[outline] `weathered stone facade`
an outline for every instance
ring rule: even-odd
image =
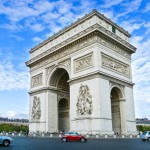
[[[68,27],[49,38],[34,48],[30,50],[31,59],[25,63],[30,69],[31,82],[30,97],[30,131],[45,131],[56,132],[64,130],[69,131],[67,130],[77,131],[83,133],[91,133],[114,134],[112,133],[125,134],[136,133],[136,129],[134,109],[133,90],[133,86],[131,72],[131,54],[135,52],[136,48],[129,43],[130,34],[126,31],[95,10],[89,14],[80,19]]]

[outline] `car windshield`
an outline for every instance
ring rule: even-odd
[[[148,132],[143,132],[142,135],[144,135]]]

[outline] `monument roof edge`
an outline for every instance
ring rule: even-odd
[[[69,30],[78,24],[80,24],[80,23],[94,15],[97,15],[99,17],[103,18],[103,19],[111,24],[123,32],[129,37],[132,36],[128,33],[129,32],[123,29],[123,28],[119,26],[108,18],[103,15],[103,14],[99,12],[95,9],[93,9],[93,11],[88,14],[86,14],[81,18],[80,18],[76,21],[74,23],[70,23],[72,24],[68,26],[56,33],[47,39],[40,43],[36,46],[32,48],[31,49],[29,52],[30,53],[34,52],[36,50],[40,47],[46,44],[50,41],[51,41],[65,32]]]

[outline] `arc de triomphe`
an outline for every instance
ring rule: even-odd
[[[77,131],[81,133],[98,133],[111,134],[115,133],[122,134],[132,134],[136,133],[135,113],[134,109],[133,88],[131,69],[131,54],[135,52],[136,48],[130,44],[129,40],[130,38],[130,34],[122,28],[117,25],[100,13],[93,9],[93,11],[52,36],[35,47],[30,52],[30,59],[25,63],[30,69],[31,84],[30,95],[30,119],[29,127],[30,131],[35,131],[56,132],[65,130],[66,131]]]

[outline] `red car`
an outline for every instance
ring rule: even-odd
[[[76,132],[64,132],[62,135],[62,140],[63,142],[72,141],[78,141],[85,142],[87,139],[84,137],[86,136],[80,135]]]

